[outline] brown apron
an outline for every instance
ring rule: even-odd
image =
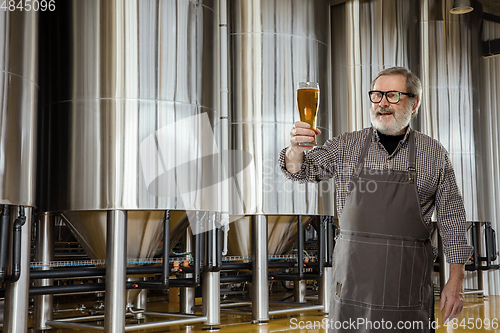
[[[433,304],[433,288],[431,278],[433,263],[433,255],[429,237],[429,231],[422,218],[416,184],[416,151],[414,131],[410,129],[408,171],[382,170],[364,168],[364,162],[371,144],[373,129],[370,130],[361,155],[351,180],[347,200],[340,217],[340,232],[334,249],[334,272],[332,282],[332,303],[330,309],[330,332],[429,332],[430,317]]]

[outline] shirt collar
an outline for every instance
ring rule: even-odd
[[[377,129],[373,128],[373,126],[372,125],[373,131],[373,141],[378,142],[380,141],[379,133]],[[404,143],[408,140],[409,134],[411,131],[412,130],[410,126],[408,124],[404,138],[400,141],[403,143]]]

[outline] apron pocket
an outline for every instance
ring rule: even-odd
[[[361,237],[346,239],[342,237],[336,245],[334,256],[334,264],[335,268],[333,284],[342,286],[336,289],[335,297],[343,301],[369,307],[421,307],[423,283],[425,275],[425,251],[420,245],[412,242]]]
[[[409,307],[420,306],[423,298],[423,286],[428,268],[427,257],[423,246],[402,246],[402,253],[403,259],[401,263],[401,268],[402,276],[399,282],[399,289],[398,306],[403,307]]]

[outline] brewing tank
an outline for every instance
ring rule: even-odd
[[[37,49],[38,41],[38,13],[33,11],[27,12],[0,10],[0,155],[0,204],[34,206],[35,202],[36,158],[36,132],[38,81],[37,71],[38,67]]]
[[[38,199],[42,211],[131,210],[186,210],[214,210],[216,202],[211,192],[202,190],[217,175],[218,99],[216,68],[217,54],[216,14],[214,1],[206,0],[195,1],[159,0],[155,1],[83,0],[58,2],[58,11],[43,16],[41,57],[42,67],[41,131],[42,155],[39,171],[41,175]]]

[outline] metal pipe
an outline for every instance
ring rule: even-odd
[[[36,262],[47,264],[53,259],[54,251],[53,244],[53,238],[54,216],[49,213],[43,213],[38,220],[38,224],[36,237],[35,254]],[[35,298],[33,321],[34,329],[43,330],[51,328],[45,324],[46,322],[53,319],[53,310],[53,295],[37,295]],[[41,279],[34,282],[37,287],[53,286],[53,279]],[[49,267],[42,267],[41,270],[49,270]]]
[[[70,328],[87,330],[90,329],[96,331],[105,331],[104,327],[100,326],[81,323],[62,322],[57,320],[51,320],[53,321],[48,321],[47,324],[54,328]]]
[[[143,313],[146,314],[144,315],[155,317],[171,317],[188,318],[192,318],[195,316],[191,314],[167,313],[168,312],[157,312],[147,311]]]
[[[126,297],[126,258],[127,248],[126,244],[127,226],[127,212],[120,210],[107,211],[106,258],[107,265],[106,268],[106,278],[105,283],[106,287],[104,328],[107,333],[123,333],[125,330],[125,319],[126,307],[125,303]]]
[[[264,322],[269,320],[269,303],[268,280],[268,250],[267,243],[268,239],[267,218],[263,215],[254,215],[252,218],[252,272],[252,318],[254,323]]]
[[[220,115],[220,128],[219,145],[223,152],[229,152],[229,144],[230,140],[229,133],[229,95],[228,84],[229,80],[228,71],[229,66],[228,55],[228,32],[227,9],[227,0],[219,0],[219,54],[219,85],[220,97],[219,101]],[[219,182],[220,190],[221,224],[221,228],[224,233],[224,243],[221,255],[227,255],[229,224],[229,209],[231,200],[229,194],[229,182],[223,181]],[[226,179],[227,175],[225,174],[229,168],[229,161],[228,154],[220,154],[221,158],[220,169],[220,179]]]
[[[222,232],[221,228],[217,228],[216,231],[216,261],[215,266],[213,270],[215,272],[220,272],[222,268]]]
[[[317,279],[321,279],[323,277],[324,271],[325,262],[326,246],[325,240],[326,236],[326,223],[325,219],[321,216],[319,217],[318,234],[318,252],[317,256],[318,258],[317,260],[319,264],[318,270]]]
[[[8,248],[9,234],[10,218],[9,205],[3,205],[2,215],[0,221],[1,225],[0,226],[0,283],[4,281],[7,273],[7,258]]]
[[[220,272],[213,272],[209,271],[203,273],[202,305],[202,315],[208,317],[204,324],[212,326],[220,324]]]
[[[24,206],[19,206],[19,213],[18,218],[14,221],[13,228],[13,243],[12,266],[11,274],[8,278],[13,282],[17,282],[19,280],[21,273],[21,256],[22,228],[25,224],[26,218],[24,211]]]
[[[161,321],[146,323],[127,325],[125,328],[125,332],[137,331],[140,330],[160,328],[165,327],[179,325],[184,325],[198,323],[206,321],[207,317],[201,316],[199,317],[187,318],[181,319],[177,319],[166,321]]]
[[[3,330],[4,333],[11,333],[28,332],[28,316],[29,294],[29,270],[31,235],[30,237],[32,217],[32,208],[28,207],[26,217],[26,224],[22,230],[20,236],[20,242],[21,246],[20,251],[20,256],[21,260],[19,269],[20,273],[18,280],[16,282],[10,281],[6,281],[5,286],[4,325]],[[12,220],[15,216],[11,216]]]
[[[242,270],[246,269],[250,270],[252,268],[252,264],[251,262],[245,263],[226,262],[225,262],[223,262],[222,265],[222,270]]]
[[[232,283],[251,282],[252,280],[252,276],[254,276],[250,274],[248,275],[241,275],[221,276],[220,279],[220,283]]]
[[[325,313],[329,313],[330,301],[331,285],[333,274],[333,267],[327,267],[329,266],[325,267],[324,268],[324,273],[322,277],[319,282],[319,303],[324,306],[323,311]]]
[[[135,318],[138,319],[144,319],[145,317],[145,312],[147,309],[147,297],[148,291],[147,289],[143,289],[136,298],[134,302],[134,306],[136,309],[140,309],[141,311],[134,313]]]
[[[336,226],[334,223],[334,217],[332,216],[328,216],[326,217],[327,221],[327,232],[326,239],[327,237],[326,259],[325,266],[330,267],[332,267],[333,261],[333,251],[335,244],[335,234]]]
[[[324,309],[322,305],[314,305],[312,306],[306,306],[290,308],[274,310],[270,310],[269,313],[271,315],[278,315],[296,313],[307,311],[311,311],[316,310],[320,311]]]
[[[219,223],[218,218],[218,213],[214,214],[209,214],[208,229],[206,233],[207,240],[205,249],[206,255],[206,264],[203,275],[202,300],[202,315],[207,317],[206,325],[214,326],[220,324],[220,272],[222,261],[220,242],[220,230],[216,227]],[[214,219],[212,220],[212,215]]]
[[[190,314],[194,313],[192,308],[195,304],[195,292],[194,287],[180,287],[180,312],[183,313]],[[194,249],[191,229],[189,226],[186,230],[184,237],[185,239],[185,244],[184,251],[188,253],[193,252],[193,248]],[[190,273],[188,274],[183,274],[183,278],[192,278],[192,274]],[[172,282],[170,285],[172,286]]]
[[[294,300],[295,302],[304,303],[306,294],[307,286],[306,280],[300,280],[294,282]]]
[[[29,288],[29,296],[42,295],[65,294],[79,292],[97,292],[106,290],[106,283],[89,283],[87,284],[64,285],[58,286],[58,285],[38,287],[33,287]]]
[[[224,312],[226,314],[235,314],[248,315],[252,314],[252,312],[248,310],[238,310],[226,308],[221,309],[221,312]]]
[[[209,230],[205,233],[206,237],[206,241],[205,256],[204,258],[205,264],[203,269],[205,272],[210,271],[214,268],[214,246],[215,242],[214,239],[215,235],[212,223],[213,222],[209,217],[209,224],[208,226]]]
[[[79,267],[75,268],[62,268],[52,269],[44,271],[36,270],[30,270],[30,278],[33,279],[62,278],[87,277],[94,277],[105,276],[106,272],[106,268],[88,268],[90,267],[82,268]],[[126,268],[127,275],[133,275],[142,274],[146,275],[151,274],[159,274],[163,272],[163,265],[161,266],[150,266],[128,267]]]
[[[87,321],[100,320],[104,319],[104,315],[100,314],[101,315],[94,315],[77,317],[63,318],[61,318],[57,319],[57,322],[70,322]]]
[[[304,262],[303,258],[304,254],[304,236],[302,219],[302,215],[298,215],[297,228],[297,241],[298,245],[297,256],[298,280],[303,279],[304,275]]]

